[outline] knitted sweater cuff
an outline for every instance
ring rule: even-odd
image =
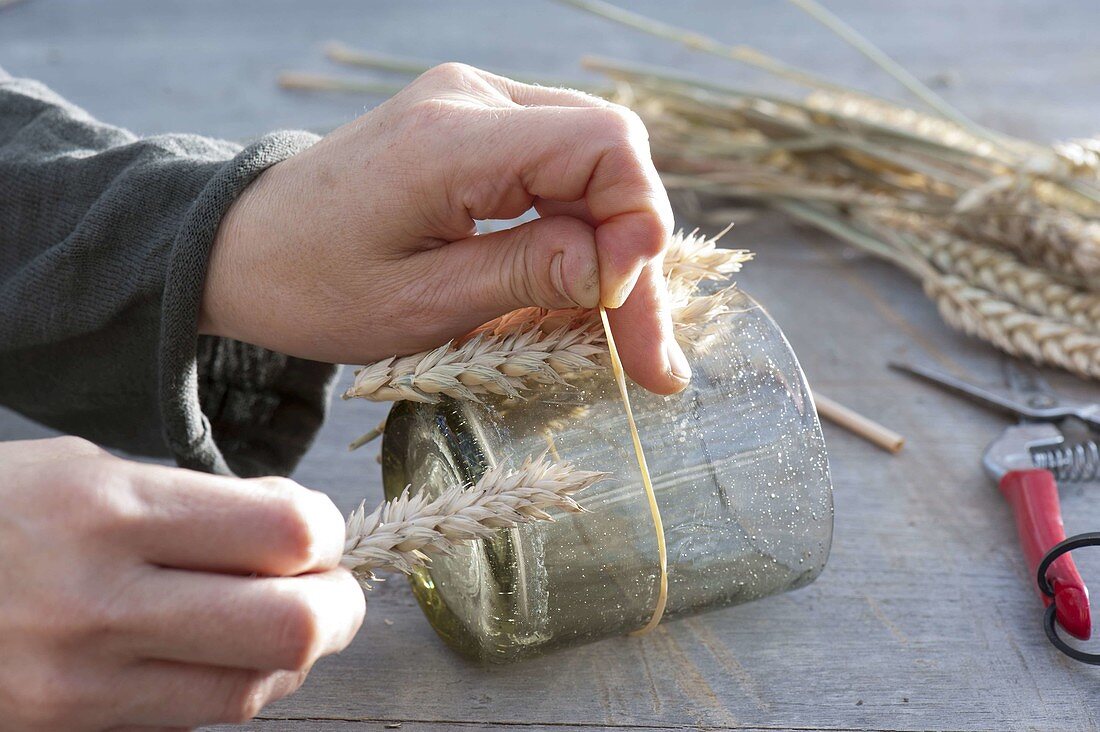
[[[166,279],[159,346],[160,405],[165,441],[181,467],[246,476],[290,473],[312,442],[325,417],[337,366],[282,355],[253,345],[222,338],[198,336],[197,329],[206,270],[220,221],[239,194],[264,170],[312,145],[319,138],[305,132],[276,132],[258,140],[225,164],[203,189],[186,216],[172,247]]]

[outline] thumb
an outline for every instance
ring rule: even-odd
[[[599,270],[594,229],[581,220],[568,216],[555,216],[534,220],[510,229],[463,239],[425,253],[438,259],[430,263],[431,271],[441,273],[448,281],[442,284],[455,305],[485,321],[519,308],[533,306],[548,308],[580,307],[593,308],[599,304]]]

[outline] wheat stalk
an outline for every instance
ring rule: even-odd
[[[606,477],[607,473],[579,470],[566,463],[553,463],[544,456],[536,459],[528,458],[514,471],[506,462],[489,468],[473,486],[450,486],[432,500],[424,490],[412,493],[408,487],[397,497],[382,504],[368,514],[363,503],[347,516],[344,555],[341,563],[366,581],[379,569],[408,573],[429,561],[426,553],[446,553],[462,542],[491,537],[498,529],[511,528],[533,520],[553,520],[552,509],[576,514],[583,510],[572,496]]]
[[[434,404],[442,396],[474,401],[489,393],[515,398],[538,384],[565,384],[567,378],[602,370],[607,364],[607,341],[595,310],[575,309],[549,310],[527,307],[486,324],[463,339],[449,342],[432,350],[384,360],[361,368],[344,397],[383,401],[407,400]],[[669,241],[663,265],[670,295],[670,309],[677,341],[687,350],[699,351],[708,347],[719,316],[728,311],[732,288],[707,295],[697,295],[700,282],[725,280],[752,256],[745,250],[718,249],[717,241],[729,228],[713,237],[679,231]]]
[[[857,94],[816,91],[806,97],[805,104],[814,111],[827,113],[849,123],[871,128],[870,133],[903,134],[940,145],[979,159],[998,156],[998,149],[984,137],[977,135],[947,119]]]
[[[277,82],[280,87],[287,90],[302,91],[312,91],[341,92],[382,96],[391,96],[401,90],[401,86],[392,84],[336,77],[320,74],[305,72],[283,72],[278,77]]]
[[[698,229],[685,234],[683,230],[677,231],[671,238],[664,254],[663,270],[670,283],[685,284],[695,284],[704,280],[726,280],[732,274],[740,271],[742,264],[750,260],[753,255],[747,250],[718,249],[717,242],[734,226],[730,223],[726,228],[709,238],[699,234]]]

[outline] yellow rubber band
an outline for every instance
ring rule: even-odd
[[[611,358],[613,372],[626,413],[635,452],[656,533],[660,571],[658,596],[651,618],[645,626],[632,632],[631,635],[642,635],[648,633],[658,626],[663,616],[667,600],[668,585],[666,541],[663,524],[647,464],[626,387],[625,376],[613,337],[605,308],[601,305],[599,310]]]

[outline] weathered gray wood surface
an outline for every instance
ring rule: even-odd
[[[886,371],[888,358],[926,360],[987,384],[999,381],[1000,358],[991,350],[946,329],[912,281],[819,235],[768,218],[741,227],[728,241],[760,253],[740,280],[783,325],[815,387],[907,434],[910,444],[895,458],[827,426],[836,490],[836,535],[831,563],[816,584],[795,593],[665,626],[648,638],[612,640],[511,667],[480,669],[456,659],[436,640],[400,579],[379,585],[369,596],[368,620],[348,652],[320,663],[301,693],[267,710],[255,730],[378,730],[402,721],[404,730],[613,730],[617,729],[1074,730],[1097,729],[1100,671],[1070,662],[1049,648],[1040,630],[1040,610],[1015,541],[1011,514],[978,468],[979,453],[1005,423],[998,417]],[[751,82],[754,74],[548,3],[214,2],[72,2],[32,0],[0,13],[0,64],[15,74],[40,78],[102,118],[147,133],[178,130],[240,138],[278,127],[330,128],[378,100],[289,94],[274,89],[273,76],[282,68],[325,69],[319,44],[334,38],[389,52],[543,73],[574,75],[576,57],[586,52],[663,63]],[[1094,40],[1100,5],[1086,0],[1065,3],[835,0],[831,5],[921,77],[954,80],[942,93],[980,121],[1038,138],[1086,135],[1100,127],[1100,54]],[[652,15],[767,49],[790,61],[888,93],[894,88],[859,57],[787,5],[763,1],[664,3],[654,0],[636,5]],[[295,477],[330,493],[342,508],[381,494],[372,450],[346,454],[344,444],[383,415],[378,406],[340,403]],[[1068,532],[1100,528],[1098,485],[1062,491]],[[2,414],[0,440],[46,434],[14,415]],[[1075,395],[1100,397],[1100,390],[1065,376],[1054,383]],[[1081,557],[1085,577],[1100,578],[1100,560]]]

